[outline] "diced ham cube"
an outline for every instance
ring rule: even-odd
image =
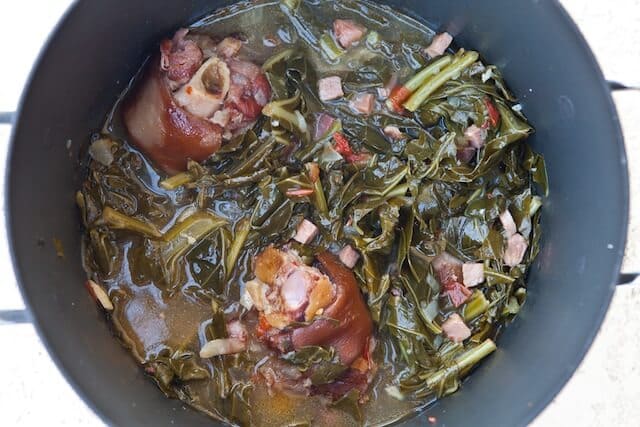
[[[463,278],[463,282],[465,286],[469,287],[473,287],[478,285],[485,280],[484,275],[484,263],[464,263],[462,267]]]
[[[366,31],[365,27],[351,20],[338,19],[334,21],[333,26],[334,33],[338,41],[343,48],[348,49],[355,43],[361,40]]]
[[[298,226],[297,231],[293,239],[303,244],[307,244],[311,242],[315,238],[319,231],[317,226],[307,219],[303,219],[303,220]]]
[[[505,209],[505,211],[501,213],[499,217],[500,221],[503,226],[505,234],[505,237],[509,238],[517,233],[517,227],[513,218],[508,209]]]
[[[332,76],[323,78],[318,81],[318,86],[319,98],[323,101],[335,100],[344,96],[341,78],[338,76]]]
[[[334,117],[328,114],[324,113],[319,113],[316,117],[314,132],[314,140],[317,140],[326,135],[331,128],[335,121]]]
[[[383,131],[385,135],[394,140],[398,140],[402,138],[404,134],[400,131],[400,129],[396,126],[389,125],[384,128]]]
[[[442,330],[450,340],[456,343],[460,343],[471,336],[471,331],[464,321],[460,315],[456,313],[452,313],[442,325]]]
[[[352,247],[350,245],[346,245],[346,246],[342,248],[338,254],[339,259],[345,266],[349,268],[353,268],[356,264],[359,258],[360,258],[360,254]]]
[[[375,102],[375,98],[373,94],[366,93],[362,93],[354,96],[353,100],[350,103],[351,108],[355,111],[365,115],[369,115],[373,110]]]
[[[468,289],[465,285],[457,281],[449,281],[441,284],[441,292],[448,297],[452,304],[456,308],[460,306],[466,302],[472,294],[472,291]]]
[[[443,32],[433,37],[431,44],[424,51],[432,58],[442,55],[447,49],[452,42],[453,38],[449,33]]]
[[[461,268],[462,262],[458,259],[446,252],[443,252],[432,260],[432,265],[436,273],[441,284],[443,284],[452,281],[462,280],[462,273]]]
[[[465,130],[464,135],[465,139],[469,142],[470,146],[471,146],[477,149],[481,148],[485,143],[487,136],[487,130],[483,128],[478,127],[475,125],[471,125]]]
[[[527,242],[523,236],[517,233],[508,238],[507,247],[504,252],[503,256],[503,260],[505,264],[511,267],[515,266],[521,263],[527,250],[528,246]]]
[[[447,296],[454,306],[458,307],[467,301],[472,293],[462,282],[463,280],[463,270],[462,272],[463,263],[458,259],[446,252],[443,252],[432,260],[432,265],[441,286],[441,293]]]

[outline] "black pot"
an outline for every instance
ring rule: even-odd
[[[589,49],[573,23],[556,1],[470,0],[401,0],[385,2],[454,34],[459,45],[479,50],[489,62],[499,65],[537,131],[529,142],[546,157],[552,190],[544,208],[542,250],[531,270],[528,301],[519,317],[499,339],[499,350],[480,366],[458,393],[445,399],[405,425],[426,425],[426,415],[437,417],[440,425],[510,426],[527,424],[546,406],[573,373],[592,342],[607,309],[617,279],[623,253],[627,226],[628,184],[625,153],[618,118],[603,77]],[[230,1],[195,0],[81,1],[74,5],[51,38],[38,63],[25,92],[13,135],[7,179],[7,223],[18,280],[41,336],[58,365],[77,391],[109,425],[212,425],[211,420],[175,400],[167,400],[111,335],[109,327],[82,285],[86,277],[80,263],[80,219],[73,200],[83,176],[78,161],[90,130],[97,130],[114,101],[159,38]],[[58,258],[51,244],[53,237],[63,242],[65,258]]]

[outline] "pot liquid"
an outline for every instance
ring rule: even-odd
[[[145,249],[139,239],[125,232],[120,235],[115,263],[119,268],[107,277],[101,277],[101,283],[106,284],[115,306],[113,320],[116,330],[136,358],[142,363],[153,360],[167,348],[189,350],[197,354],[203,342],[202,327],[211,317],[210,303],[192,295],[198,281],[190,277],[182,291],[169,295],[156,286],[153,280],[131,265],[144,266],[145,262],[139,253]],[[385,350],[376,353],[379,370],[369,392],[371,399],[361,407],[363,420],[357,420],[345,410],[328,408],[325,398],[301,396],[279,392],[269,392],[263,383],[256,383],[251,393],[251,424],[257,426],[281,426],[299,424],[345,426],[368,425],[385,425],[409,415],[428,404],[431,400],[400,400],[384,391],[404,368],[399,358]],[[191,25],[193,32],[210,35],[218,39],[237,34],[245,42],[242,52],[243,56],[259,64],[284,48],[305,49],[318,74],[358,69],[360,61],[346,59],[330,65],[317,53],[307,47],[303,39],[315,36],[300,31],[283,12],[280,2],[253,1],[229,6]],[[352,19],[379,33],[383,39],[399,43],[405,52],[417,53],[432,37],[433,31],[414,20],[389,8],[362,2],[320,1],[306,1],[305,15],[319,32],[330,29],[335,18]],[[162,179],[140,152],[128,145],[121,147],[127,153],[115,159],[126,176],[111,177],[115,180],[126,180],[131,193],[150,192],[155,200],[149,200],[150,208],[159,210],[158,225],[169,229],[183,210],[194,202],[190,196],[166,191],[158,185]],[[217,418],[226,418],[221,412],[221,400],[213,382],[202,380],[189,383],[189,404]],[[127,134],[122,123],[119,100],[105,124],[105,130],[116,138],[126,142]],[[248,266],[236,283],[230,283],[225,291],[231,301],[238,301],[244,281],[252,277]],[[232,203],[221,202],[212,210],[241,217],[242,208]],[[234,382],[250,379],[252,371],[233,370]],[[404,65],[396,70],[400,81],[415,71]],[[202,360],[211,370],[211,376],[217,373],[210,360]],[[255,360],[264,355],[262,350],[248,358]],[[232,303],[229,312],[239,309]],[[379,337],[383,348],[385,337]],[[188,268],[185,275],[192,276]]]
[[[250,342],[248,352],[224,358],[200,359],[197,353],[207,340],[207,329],[211,321],[211,298],[221,301],[226,316],[232,318],[242,311],[238,301],[246,282],[253,278],[251,262],[256,253],[270,244],[283,244],[276,238],[256,240],[243,250],[232,274],[225,280],[212,280],[218,273],[215,267],[224,261],[224,252],[219,249],[224,236],[208,238],[187,254],[180,287],[166,288],[156,258],[157,248],[139,235],[125,230],[105,232],[89,232],[85,239],[85,267],[96,281],[106,287],[115,307],[112,318],[116,334],[137,360],[148,368],[154,361],[163,360],[166,365],[181,359],[179,366],[185,378],[197,378],[186,381],[173,381],[171,387],[160,385],[164,392],[214,417],[227,422],[262,426],[309,425],[328,426],[385,425],[411,415],[435,400],[433,395],[416,398],[400,398],[393,392],[397,379],[407,367],[392,345],[390,337],[379,333],[375,355],[378,371],[369,389],[370,400],[361,407],[362,417],[359,421],[350,410],[328,406],[325,398],[315,396],[305,397],[277,392],[270,393],[262,381],[254,381],[256,367],[272,354],[256,342]],[[296,18],[292,18],[280,1],[256,1],[241,3],[219,10],[192,25],[192,32],[211,35],[218,40],[232,34],[244,40],[241,56],[259,64],[286,48],[303,51],[319,76],[358,70],[368,58],[366,49],[354,49],[330,65],[319,50],[310,47],[318,37],[330,29],[335,18],[353,19],[366,27],[370,33],[375,30],[392,48],[383,53],[392,66],[384,72],[394,73],[401,83],[422,67],[420,50],[429,44],[434,32],[420,23],[390,8],[360,1],[314,1],[304,1]],[[128,95],[125,91],[109,116],[102,133],[119,142],[114,163],[104,170],[91,166],[84,188],[86,216],[97,217],[101,205],[109,205],[128,215],[141,214],[164,233],[201,203],[196,189],[165,190],[159,183],[167,177],[155,170],[141,152],[127,144],[127,133],[122,123],[120,101]],[[223,194],[206,199],[206,208],[234,224],[254,211],[254,203],[242,201],[247,194]],[[242,317],[249,332],[256,326],[255,313]],[[238,400],[227,397],[233,393],[248,400],[249,406],[236,406]],[[253,382],[253,387],[245,393],[238,392],[239,385]],[[159,369],[157,364],[148,372],[155,375]],[[207,377],[202,378],[201,368],[206,369]]]

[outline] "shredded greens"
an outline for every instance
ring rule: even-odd
[[[245,283],[252,279],[252,259],[266,247],[289,242],[303,218],[320,228],[313,245],[290,244],[307,260],[324,248],[336,253],[348,244],[361,256],[353,269],[376,325],[376,363],[385,369],[385,377],[371,386],[380,390],[390,386],[405,412],[456,391],[474,366],[496,349],[494,342],[503,326],[517,315],[526,299],[526,273],[540,249],[542,204],[550,188],[543,158],[524,141],[533,132],[496,67],[484,63],[478,52],[461,49],[430,60],[419,53],[433,35],[410,28],[385,9],[361,1],[311,2],[284,0],[264,14],[249,8],[238,15],[273,16],[258,27],[278,35],[280,42],[263,55],[262,68],[274,94],[253,126],[227,140],[218,152],[203,163],[190,162],[187,170],[172,176],[160,175],[143,155],[129,147],[117,126],[107,126],[113,162],[90,161],[86,180],[76,196],[85,230],[83,263],[93,279],[109,289],[116,308],[113,314],[117,332],[166,394],[181,399],[217,418],[241,425],[257,424],[252,403],[254,385],[250,375],[266,356],[252,351],[200,360],[197,349],[206,341],[229,337],[225,325],[229,318],[238,318],[255,329],[255,320],[238,302]],[[470,295],[459,307],[444,292],[433,261],[445,252],[462,262],[482,264],[484,281],[468,291]],[[310,371],[313,386],[332,383],[349,368],[341,364],[332,348],[314,346],[284,353],[276,358],[302,372]],[[137,307],[170,307],[179,299],[181,325],[192,329],[147,336],[157,322],[173,327],[168,317],[159,320],[153,312],[142,312],[146,329],[132,321],[130,311]],[[355,425],[385,417],[350,392],[332,402],[330,409],[345,412]],[[528,246],[522,261],[513,267],[504,262],[508,241],[499,217],[507,209]],[[344,50],[330,24],[338,16],[362,21],[369,31],[361,43]],[[339,75],[346,96],[322,103],[317,89],[320,78]],[[470,329],[470,337],[460,343],[448,338],[442,324],[456,312]],[[368,115],[357,113],[349,102],[363,92],[377,95],[374,110]],[[266,52],[260,34],[252,34],[246,40],[247,52]],[[467,131],[475,126],[485,138],[479,148],[470,148]],[[224,29],[242,18],[219,16]],[[289,425],[312,425],[314,421],[303,417]],[[215,19],[199,31],[216,32]],[[391,81],[396,89],[384,95]]]

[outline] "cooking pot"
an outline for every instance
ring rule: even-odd
[[[537,132],[529,140],[534,149],[545,156],[552,190],[544,205],[542,249],[530,272],[528,300],[518,318],[501,334],[498,351],[481,364],[459,390],[403,425],[425,425],[427,415],[436,417],[440,425],[511,426],[527,424],[548,404],[576,369],[590,345],[608,308],[623,256],[628,214],[628,184],[625,153],[617,116],[607,86],[589,48],[563,9],[555,1],[469,0],[400,0],[384,2],[430,24],[432,28],[453,32],[459,45],[481,51],[488,62],[499,65]],[[80,261],[81,225],[73,195],[82,182],[84,171],[79,160],[83,158],[90,133],[99,129],[111,106],[159,39],[230,1],[202,0],[123,0],[97,1],[80,0],[72,6],[46,45],[25,91],[13,131],[6,189],[7,225],[17,278],[42,340],[70,383],[105,422],[116,425],[212,425],[212,420],[176,401],[167,399],[111,335],[110,327],[83,286],[86,276]],[[53,239],[64,249],[64,258],[54,250]]]

